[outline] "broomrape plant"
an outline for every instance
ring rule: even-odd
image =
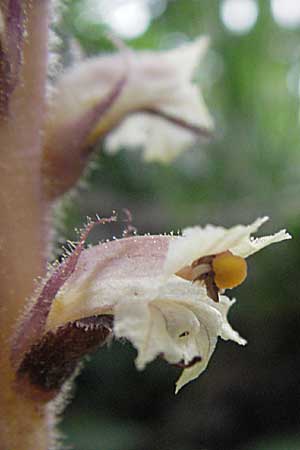
[[[245,345],[245,340],[228,324],[227,313],[234,301],[224,295],[225,291],[242,283],[248,274],[245,258],[270,244],[291,238],[284,230],[271,236],[254,239],[250,236],[266,219],[259,219],[249,226],[239,225],[229,229],[214,226],[186,228],[180,236],[130,236],[85,249],[85,242],[94,225],[114,221],[117,217],[101,218],[87,224],[81,235],[79,241],[64,259],[47,270],[53,224],[53,205],[69,190],[73,188],[87,166],[95,142],[105,138],[106,151],[114,151],[121,146],[143,146],[146,159],[168,161],[192,144],[197,137],[210,137],[213,123],[197,88],[191,81],[193,73],[207,46],[205,37],[167,52],[135,52],[124,48],[114,54],[87,59],[65,70],[52,85],[48,80],[50,3],[46,0],[0,0],[0,134],[1,138],[0,243],[0,382],[0,445],[3,450],[51,449],[57,446],[55,427],[58,400],[74,376],[78,362],[84,355],[102,345],[112,336],[129,339],[137,350],[136,367],[141,369],[158,356],[184,369],[176,385],[176,392],[205,369],[214,350],[218,337]]]

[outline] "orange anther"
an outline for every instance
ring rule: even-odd
[[[215,283],[219,289],[223,289],[236,287],[244,281],[247,275],[247,265],[245,259],[237,255],[233,255],[230,251],[226,251],[215,256],[212,263],[212,267],[215,275],[214,278]]]

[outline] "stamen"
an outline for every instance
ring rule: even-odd
[[[216,284],[219,289],[233,288],[241,284],[245,279],[247,275],[247,264],[244,258],[233,254],[229,251],[226,251],[215,256],[212,263],[212,267],[215,275],[214,280]]]
[[[244,281],[247,275],[247,265],[245,259],[239,256],[232,254],[229,250],[215,255],[208,255],[195,260],[193,262],[190,266],[186,266],[176,273],[176,275],[184,279],[194,282],[201,282],[205,284],[207,291],[207,295],[217,303],[219,300],[219,292],[224,289],[236,287]]]
[[[207,291],[207,294],[213,301],[218,302],[219,302],[219,289],[214,280],[214,275],[215,274],[211,273],[206,276],[205,280],[204,280]]]
[[[211,270],[211,265],[207,264],[200,264],[200,265],[193,267],[192,265],[192,269],[193,281],[201,280],[202,279],[202,275],[209,273],[212,269]]]

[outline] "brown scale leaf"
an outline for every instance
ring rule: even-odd
[[[78,363],[82,357],[98,348],[106,343],[112,332],[113,320],[113,316],[109,315],[104,315],[100,316],[93,316],[79,320],[74,322],[70,322],[54,331],[47,332],[40,340],[32,346],[30,350],[25,356],[17,372],[17,382],[22,384],[28,382],[35,391],[44,394],[47,400],[54,397],[59,391],[62,386],[72,375]]]

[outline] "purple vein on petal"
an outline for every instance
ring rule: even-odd
[[[85,243],[88,236],[91,231],[96,224],[103,224],[115,221],[117,217],[113,216],[112,217],[99,219],[90,222],[81,234],[80,239],[73,251],[63,262],[59,264],[45,284],[40,293],[35,303],[29,313],[22,322],[13,343],[12,350],[12,360],[15,365],[21,362],[20,360],[29,349],[34,342],[41,337],[45,328],[46,321],[49,314],[52,303],[58,291],[68,279],[74,271],[77,265],[78,260],[84,248]]]
[[[117,81],[115,85],[104,100],[102,100],[97,104],[82,117],[73,125],[73,130],[78,130],[77,140],[83,144],[87,141],[88,137],[93,129],[101,119],[104,115],[112,106],[122,92],[127,80],[126,75]]]
[[[212,138],[213,134],[212,130],[206,127],[193,124],[183,119],[155,108],[147,108],[143,108],[133,112],[139,112],[148,114],[159,117],[166,120],[175,125],[185,129],[201,137],[208,139]]]

